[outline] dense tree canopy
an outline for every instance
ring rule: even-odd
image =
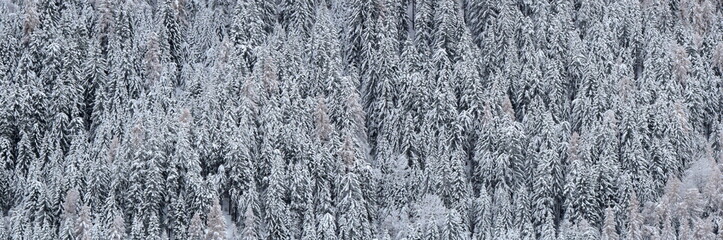
[[[230,0],[0,0],[0,239],[672,239],[721,239],[723,230],[723,0],[665,0],[557,1],[535,0]]]

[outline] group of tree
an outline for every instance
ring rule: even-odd
[[[286,0],[0,0],[0,239],[720,239],[723,235],[723,1],[710,0]]]

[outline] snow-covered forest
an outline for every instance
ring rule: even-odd
[[[484,239],[704,239],[723,239],[723,0],[107,0],[0,0],[0,239],[350,239]]]

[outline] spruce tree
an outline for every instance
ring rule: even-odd
[[[283,170],[285,166],[282,157],[280,150],[273,150],[271,153],[271,171],[268,180],[268,186],[265,195],[266,224],[268,228],[269,233],[268,237],[271,239],[288,239],[292,237],[289,227],[290,223],[289,208],[285,201],[285,195],[287,183],[287,177],[285,171]]]
[[[204,232],[205,226],[201,219],[201,218],[198,212],[195,212],[192,217],[190,221],[189,227],[187,231],[188,233],[188,239],[199,240],[204,239]]]
[[[207,227],[205,239],[214,240],[226,239],[226,225],[225,221],[218,198],[214,198],[210,209],[207,215],[206,227]]]
[[[336,185],[338,186],[336,195],[338,198],[336,205],[338,208],[337,216],[338,230],[338,237],[346,239],[365,239],[371,237],[369,218],[366,208],[366,205],[357,171],[359,171],[359,163],[357,159],[355,151],[348,141],[340,151],[341,160],[344,162],[344,168],[338,177]]]

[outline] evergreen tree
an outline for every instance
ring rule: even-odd
[[[108,239],[117,240],[124,239],[126,235],[125,223],[121,215],[116,215],[113,221],[108,229]]]
[[[232,41],[237,47],[238,54],[243,57],[248,65],[246,67],[250,69],[253,65],[256,59],[253,48],[260,45],[264,39],[265,35],[264,29],[264,24],[260,10],[257,5],[256,1],[237,1],[234,10],[234,15],[229,33]]]
[[[75,235],[80,239],[88,240],[94,238],[93,232],[94,230],[93,219],[92,219],[90,207],[85,205],[81,207],[80,206],[80,210],[78,214],[78,221],[75,228]]]
[[[618,239],[619,237],[616,227],[615,210],[609,207],[605,209],[605,214],[602,228],[601,233],[601,239]]]
[[[550,115],[546,115],[545,121],[542,124],[544,132],[539,135],[547,137],[544,140],[535,138],[530,142],[543,141],[540,146],[537,154],[538,160],[536,169],[534,173],[532,186],[534,190],[532,194],[533,204],[533,221],[539,226],[538,231],[539,235],[544,235],[544,232],[548,232],[552,229],[554,231],[556,215],[558,207],[557,199],[562,189],[561,183],[562,165],[557,149],[558,148],[553,131],[550,127],[553,123]]]
[[[466,228],[466,224],[463,223],[460,214],[456,210],[452,209],[447,213],[446,220],[440,232],[440,237],[446,239],[455,239],[459,240],[468,238],[468,233]]]
[[[456,61],[460,56],[459,50],[457,49],[461,36],[463,26],[459,11],[459,6],[456,6],[457,1],[445,0],[437,3],[434,13],[434,20],[433,24],[435,31],[431,46],[435,49],[445,49],[448,54],[448,56],[452,61]]]
[[[271,172],[268,178],[268,187],[265,194],[266,223],[269,233],[268,237],[271,239],[288,239],[292,237],[289,227],[290,223],[289,209],[285,201],[285,197],[287,182],[287,177],[283,169],[284,165],[280,150],[273,150],[271,153]]]
[[[319,234],[319,239],[323,239],[328,240],[333,239],[337,239],[335,219],[334,216],[329,213],[324,213],[320,218],[319,222],[316,227]]]
[[[214,198],[210,209],[207,215],[207,219],[206,226],[207,227],[205,239],[214,240],[226,239],[226,226],[225,221],[218,198]]]
[[[133,219],[131,229],[130,238],[133,239],[144,239],[145,234],[143,230],[143,223],[140,217],[138,216],[134,216]]]
[[[198,212],[195,212],[192,217],[189,226],[188,231],[187,229],[189,239],[197,240],[204,239],[204,231],[205,227]]]
[[[247,240],[258,239],[257,229],[258,225],[258,220],[256,216],[255,215],[253,208],[249,205],[247,205],[246,210],[244,213],[243,230],[242,234],[241,235],[242,239]]]
[[[393,25],[393,18],[384,16],[380,22],[382,35],[378,50],[374,51],[374,56],[380,56],[369,60],[369,68],[366,74],[362,75],[362,94],[364,95],[366,110],[369,114],[367,118],[367,127],[370,139],[376,139],[385,136],[380,136],[383,129],[390,129],[395,132],[394,125],[388,126],[383,125],[391,114],[396,105],[397,90],[394,84],[397,80],[399,59],[397,53],[396,29]],[[373,145],[374,149],[378,146]]]
[[[633,191],[628,204],[626,233],[625,235],[627,239],[642,239],[642,218],[640,212],[638,211],[639,203],[636,195]]]
[[[59,234],[62,239],[71,239],[76,235],[76,231],[75,226],[80,224],[76,224],[79,204],[79,193],[77,189],[70,189],[66,194],[63,200],[63,207],[62,220]]]
[[[369,218],[367,214],[366,206],[358,174],[358,162],[355,151],[350,145],[347,140],[340,152],[341,159],[345,165],[343,171],[340,175],[337,181],[337,191],[338,201],[336,205],[338,208],[337,218],[338,228],[338,237],[346,239],[366,239],[371,237]]]
[[[284,26],[287,32],[297,31],[300,33],[305,35],[309,33],[314,21],[314,8],[316,7],[314,1],[308,0],[304,0],[300,1],[283,1],[282,4],[280,14],[280,21]]]
[[[152,212],[148,218],[146,225],[145,239],[154,240],[161,239],[161,232],[159,219],[156,213]]]

